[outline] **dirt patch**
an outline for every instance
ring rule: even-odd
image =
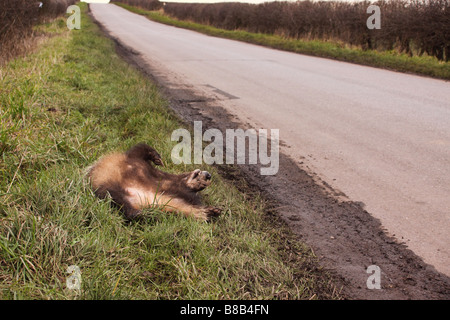
[[[293,159],[282,153],[280,157],[279,173],[274,176],[262,176],[258,165],[244,165],[229,167],[222,166],[218,169],[230,180],[244,179],[250,187],[264,195],[274,206],[274,211],[298,238],[312,248],[321,265],[333,275],[338,288],[342,287],[342,294],[348,299],[450,299],[450,279],[427,264],[404,245],[386,234],[380,222],[365,211],[362,204],[346,200],[340,192],[332,189],[301,165],[301,159]],[[184,85],[165,71],[155,62],[147,61],[137,52],[125,47],[116,40],[118,53],[127,61],[135,66],[159,85],[176,114],[190,126],[194,120],[202,120],[203,129],[216,128],[223,132],[227,129],[248,128],[248,124],[240,122],[221,106],[221,99],[191,86]],[[368,289],[367,280],[371,274],[365,272],[370,265],[377,265],[381,271],[381,289]]]

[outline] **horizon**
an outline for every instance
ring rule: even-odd
[[[175,3],[222,3],[231,2],[229,3],[236,2],[249,3],[258,4],[266,2],[287,2],[308,1],[306,0],[202,0],[169,0],[163,1],[159,0],[160,2]],[[365,0],[309,0],[314,2],[321,1],[326,1],[331,2],[329,1],[342,2],[361,2]],[[373,1],[368,0],[372,3]]]

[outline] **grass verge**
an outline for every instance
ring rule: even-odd
[[[33,54],[9,62],[0,73],[0,299],[311,299],[338,298],[330,278],[316,267],[315,257],[309,248],[295,241],[284,227],[267,213],[268,206],[258,195],[241,192],[235,185],[221,178],[214,167],[202,167],[213,173],[213,184],[204,194],[206,203],[224,208],[224,213],[216,222],[207,224],[175,214],[169,215],[156,210],[146,212],[144,221],[126,223],[119,211],[110,206],[110,200],[100,200],[95,197],[83,175],[83,170],[100,156],[113,150],[124,150],[138,142],[145,141],[154,146],[165,159],[170,159],[170,152],[175,143],[170,140],[170,133],[181,126],[151,82],[117,56],[113,42],[105,37],[87,15],[87,6],[82,2],[82,30],[68,31],[62,18],[40,27],[47,37]],[[66,282],[70,275],[66,269],[74,264],[81,270],[81,290],[68,289]],[[194,166],[176,166],[167,161],[167,170],[174,172],[193,170]]]
[[[200,32],[208,35],[251,43],[277,49],[331,59],[392,70],[402,72],[428,76],[443,79],[450,80],[450,63],[446,62],[440,62],[436,58],[425,56],[415,56],[411,57],[406,54],[400,54],[393,50],[380,52],[373,50],[364,50],[356,48],[351,48],[342,44],[317,40],[303,40],[287,39],[280,36],[256,33],[238,30],[230,31],[188,21],[182,21],[168,16],[159,11],[150,11],[121,3],[114,3],[132,12],[143,15],[156,22]]]

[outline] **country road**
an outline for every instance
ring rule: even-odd
[[[91,13],[110,35],[146,63],[155,78],[164,78],[165,85],[173,92],[195,91],[197,95],[203,97],[200,102],[212,101],[233,116],[235,120],[254,128],[279,129],[283,153],[320,183],[328,187],[339,201],[359,203],[373,217],[380,222],[387,235],[396,239],[441,273],[450,277],[450,82],[280,51],[234,41],[206,36],[195,32],[159,24],[114,5],[90,4]],[[340,234],[328,234],[330,238],[336,240]],[[302,218],[292,217],[294,212],[289,212],[292,222]]]

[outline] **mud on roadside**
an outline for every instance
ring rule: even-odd
[[[266,217],[282,227],[287,226],[290,230],[284,239],[287,244],[294,238],[299,239],[310,247],[318,258],[321,267],[332,275],[335,289],[341,289],[341,296],[350,299],[450,299],[450,278],[438,272],[396,239],[387,235],[380,222],[369,214],[360,203],[345,200],[339,191],[333,190],[299,162],[280,152],[279,174],[272,176],[261,176],[259,165],[218,166],[219,171],[226,179],[234,181],[245,179],[247,187],[262,194],[274,207]],[[116,50],[125,60],[136,67],[160,86],[161,91],[165,96],[174,112],[190,126],[194,120],[202,122],[203,131],[214,127],[225,133],[225,129],[248,128],[248,124],[242,122],[222,108],[220,98],[183,83],[182,79],[175,79],[155,62],[146,60],[137,52],[114,39],[116,43]],[[366,283],[370,275],[366,271],[370,265],[377,265],[381,270],[381,289],[368,289]],[[319,297],[326,298],[335,294],[325,287]],[[309,268],[317,268],[312,264]]]

